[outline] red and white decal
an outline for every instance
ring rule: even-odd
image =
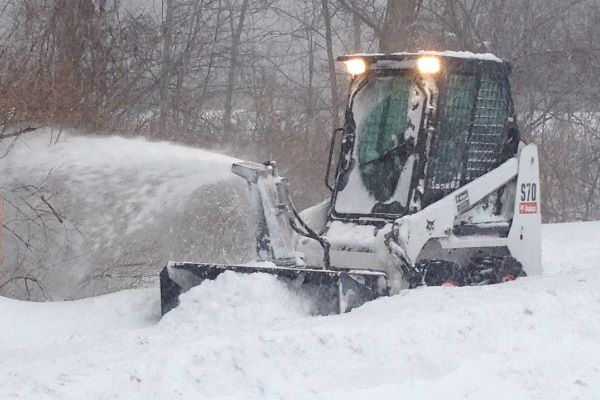
[[[537,183],[521,183],[521,193],[519,207],[519,214],[536,214],[538,211],[537,199],[538,195],[537,190]]]
[[[537,202],[522,202],[520,203],[519,204],[519,213],[522,214],[534,214],[538,212]]]

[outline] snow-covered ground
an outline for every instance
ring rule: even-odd
[[[273,276],[223,274],[215,281],[196,287],[182,297],[182,305],[159,321],[158,289],[131,290],[79,301],[55,303],[30,303],[0,298],[0,399],[254,399],[508,399],[513,400],[600,399],[600,243],[600,222],[544,225],[544,265],[551,273],[494,286],[455,288],[428,288],[406,291],[397,296],[379,299],[341,316],[309,317],[307,302],[286,290]]]

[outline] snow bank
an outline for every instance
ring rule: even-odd
[[[0,338],[0,348],[48,345],[85,336],[87,337],[112,331],[141,328],[154,324],[160,319],[160,303],[156,287],[146,289],[127,290],[102,296],[67,302],[27,302],[0,297],[0,314],[3,320]]]
[[[406,399],[564,400],[597,400],[600,380],[600,245],[587,248],[596,255],[556,251],[552,256],[556,266],[567,266],[568,270],[493,286],[456,288],[438,287],[407,290],[396,296],[378,299],[341,316],[305,317],[302,300],[285,295],[277,281],[261,274],[238,276],[226,273],[220,280],[196,288],[183,297],[181,309],[175,309],[158,324],[151,324],[156,298],[149,302],[149,291],[136,290],[94,299],[63,303],[31,304],[1,300],[2,327],[11,326],[10,340],[0,334],[0,398],[15,399],[212,399]],[[548,240],[560,240],[563,249],[577,248],[582,230],[595,235],[600,232],[600,222],[556,225],[544,228],[544,249],[548,249]],[[30,333],[38,330],[36,341],[53,325],[66,327],[51,333],[52,343],[31,344]],[[99,323],[86,331],[73,321],[88,319],[87,315],[96,315]],[[262,302],[261,308],[246,304],[245,300]],[[121,310],[125,318],[119,319],[111,311]],[[137,307],[140,315],[151,316],[139,318],[130,312]],[[106,320],[106,330],[97,328]],[[49,319],[43,325],[35,321]]]
[[[275,276],[261,273],[251,274],[237,274],[229,270],[220,275],[213,281],[207,281],[180,296],[180,305],[164,317],[160,324],[172,327],[176,327],[185,324],[193,323],[201,325],[214,324],[250,324],[271,323],[287,319],[310,316],[310,302],[299,294],[294,292]]]
[[[542,229],[543,240],[542,243],[542,262],[544,269],[544,273],[554,273],[579,270],[585,268],[595,267],[600,265],[600,253],[599,249],[600,245],[600,222],[572,222],[574,223],[554,224],[543,224]],[[568,238],[564,235],[568,231]]]

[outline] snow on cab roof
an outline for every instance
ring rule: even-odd
[[[422,51],[424,50],[416,52],[400,52],[384,54],[385,53],[358,53],[346,55],[339,57],[338,60],[341,61],[351,58],[357,57],[372,58],[398,58],[414,56],[427,55],[467,59],[487,61],[491,61],[501,63],[504,61],[491,53],[475,53],[467,51]]]

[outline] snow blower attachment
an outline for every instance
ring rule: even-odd
[[[385,279],[385,274],[381,272],[345,271],[289,267],[247,265],[198,264],[192,263],[174,263],[170,262],[163,270],[160,275],[161,285],[161,309],[162,315],[178,305],[178,296],[192,287],[200,284],[206,280],[214,280],[217,276],[226,271],[232,271],[238,273],[266,273],[275,275],[281,280],[289,284],[291,290],[301,291],[304,296],[311,299],[313,314],[326,315],[346,312],[380,296],[388,294]]]
[[[331,269],[328,260],[324,260],[323,265],[315,268],[297,265],[296,256],[293,245],[293,232],[315,239],[325,249],[324,253],[327,257],[328,243],[305,224],[300,218],[288,198],[286,180],[278,175],[276,163],[272,162],[261,164],[250,162],[241,162],[232,164],[232,172],[246,179],[250,188],[255,213],[256,227],[256,248],[258,259],[265,262],[246,265],[201,264],[169,262],[160,274],[161,294],[161,309],[163,314],[178,305],[178,295],[206,280],[212,280],[225,271],[232,271],[238,273],[266,273],[274,275],[289,285],[292,290],[297,290],[312,300],[314,314],[325,315],[345,312],[375,298],[387,294],[386,274],[380,271]]]
[[[325,182],[332,194],[328,200],[299,214],[288,196],[287,180],[279,175],[275,161],[262,164],[247,162],[234,163],[232,171],[246,180],[250,189],[256,222],[256,250],[258,263],[243,265],[202,264],[169,262],[160,275],[162,314],[176,306],[181,293],[224,272],[274,274],[294,289],[301,290],[314,301],[317,315],[345,312],[375,298],[395,293],[401,289],[437,285],[481,285],[498,283],[541,272],[539,180],[537,148],[520,141],[508,81],[510,65],[491,55],[454,52],[407,53],[342,56],[338,60],[346,65],[351,81],[344,126],[332,135]]]

